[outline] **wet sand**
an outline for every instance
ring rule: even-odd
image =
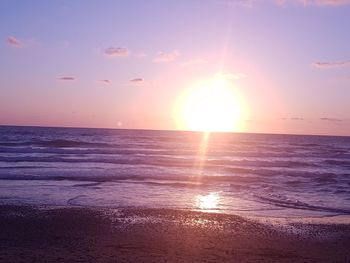
[[[350,262],[350,224],[328,224],[292,222],[281,224],[269,221],[248,219],[239,216],[164,209],[104,209],[82,208],[50,208],[22,206],[2,205],[0,209],[0,262],[162,262]]]

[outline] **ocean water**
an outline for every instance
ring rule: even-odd
[[[350,214],[350,137],[278,135],[218,133],[207,134],[191,132],[167,131],[61,128],[16,127],[0,126],[0,203],[15,204],[28,204],[69,206],[173,208],[240,214],[256,216],[301,217],[313,216],[317,217]]]

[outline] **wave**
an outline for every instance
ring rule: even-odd
[[[328,158],[341,159],[345,159],[349,160],[350,158],[350,153],[337,153],[335,154],[330,154],[327,156]]]
[[[107,148],[109,149],[94,148],[90,149],[90,148],[81,149],[75,148],[41,148],[23,147],[17,148],[19,147],[13,148],[15,147],[0,147],[0,153],[30,154],[40,153],[45,154],[63,154],[67,155],[69,154],[74,155],[72,154],[81,155],[88,155],[92,154],[97,155],[101,154],[102,155],[114,155],[118,154],[121,155],[136,154],[141,152],[136,150],[119,149]],[[150,154],[154,151],[147,151],[143,152],[146,154]]]
[[[337,177],[348,177],[350,174],[345,172],[337,171],[337,173],[325,170],[319,170],[317,164],[310,164],[306,162],[286,161],[260,161],[238,160],[209,160],[203,161],[186,158],[177,158],[153,156],[142,157],[138,156],[128,157],[115,156],[109,157],[84,157],[68,158],[61,155],[38,157],[33,156],[11,157],[0,157],[0,162],[4,163],[0,168],[2,170],[18,170],[46,168],[58,171],[63,168],[61,164],[79,164],[80,169],[86,168],[91,169],[91,164],[103,171],[107,171],[107,169],[121,169],[117,166],[125,166],[125,168],[129,166],[141,172],[148,167],[154,170],[165,168],[176,169],[180,171],[185,168],[189,172],[195,173],[200,172],[206,176],[209,174],[223,175],[226,177],[234,177],[238,175],[250,176],[271,177],[281,176],[287,179],[296,177],[307,178],[318,183],[337,182]],[[307,170],[300,169],[300,167],[312,168]],[[116,167],[106,166],[107,165],[116,165]],[[34,163],[32,165],[23,163]]]
[[[324,146],[324,145],[313,143],[289,143],[289,145],[294,146],[309,147],[320,147]]]
[[[43,141],[39,143],[38,142],[39,146],[50,147],[58,147],[56,148],[64,147],[68,147],[66,148],[73,147],[107,147],[110,145],[106,143],[95,143],[83,141],[66,140],[60,139],[61,140],[57,140]]]
[[[14,142],[0,142],[0,146],[18,147],[19,146],[29,146],[48,147],[60,148],[87,147],[110,147],[111,145],[107,143],[95,143],[84,141],[69,140],[61,139],[57,139],[55,140],[49,140],[45,141],[37,140],[30,141]]]
[[[39,166],[31,165],[33,166],[28,165],[26,166],[0,166],[0,169],[7,169],[11,170],[16,169],[37,169],[52,168],[49,166]]]
[[[350,161],[344,160],[339,160],[327,159],[329,160],[325,160],[322,162],[328,165],[336,165],[345,166],[349,167],[350,165]]]
[[[80,195],[76,196],[67,200],[67,204],[70,205],[75,205],[74,201],[82,197],[85,197],[85,195]]]
[[[319,164],[301,161],[277,160],[273,161],[259,160],[251,160],[247,159],[235,160],[215,158],[201,160],[198,156],[192,156],[175,154],[170,152],[125,150],[101,150],[78,150],[62,151],[58,149],[43,152],[42,150],[34,151],[29,148],[21,152],[23,153],[28,153],[32,151],[31,154],[36,153],[49,153],[57,155],[43,156],[0,156],[0,162],[15,163],[21,162],[54,163],[97,163],[143,165],[151,165],[169,167],[200,167],[205,169],[218,168],[229,171],[241,168],[243,169],[247,167],[262,168],[290,168],[313,167],[319,167]],[[10,153],[18,153],[15,151],[10,151]]]
[[[331,207],[314,205],[299,201],[300,200],[293,200],[286,198],[282,196],[271,195],[271,197],[261,196],[257,196],[256,194],[256,196],[260,201],[261,202],[271,204],[279,207],[296,209],[307,210],[315,211],[326,212],[341,214],[345,214],[349,215],[350,213],[350,209],[342,208]]]
[[[64,180],[71,181],[94,182],[117,182],[129,180],[134,181],[145,181],[149,180],[164,183],[172,182],[210,184],[219,184],[224,183],[228,186],[236,187],[237,185],[247,187],[252,187],[277,186],[286,189],[299,189],[310,186],[318,187],[332,183],[336,185],[343,185],[350,184],[349,178],[350,174],[345,174],[339,179],[340,175],[336,175],[328,173],[307,174],[305,174],[298,180],[293,181],[282,179],[271,172],[267,170],[260,173],[254,170],[245,169],[229,176],[225,175],[218,175],[187,173],[175,173],[167,172],[166,175],[158,170],[149,170],[143,169],[140,173],[136,170],[110,169],[88,169],[82,170],[78,168],[75,170],[61,170],[53,169],[24,171],[20,173],[16,170],[0,171],[0,180],[22,180],[59,181]]]

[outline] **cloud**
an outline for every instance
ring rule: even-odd
[[[350,64],[350,60],[345,60],[343,61],[327,62],[315,62],[312,64],[314,67],[326,69],[324,68],[331,68],[338,67],[349,66]]]
[[[342,122],[343,120],[342,119],[332,118],[324,117],[319,119],[323,121],[336,122]]]
[[[271,2],[279,6],[283,6],[287,4],[287,3],[303,5],[304,6],[333,6],[333,7],[350,4],[350,0],[232,0],[228,2],[229,6],[240,6],[248,8],[251,8],[259,4],[271,3]]]
[[[103,79],[98,81],[106,84],[111,84],[111,81],[107,79]]]
[[[285,118],[279,118],[282,120],[287,121],[291,120],[289,121],[303,121],[306,119],[299,117],[288,117],[290,118],[283,117]]]
[[[291,3],[295,3],[296,2],[305,6],[337,6],[350,4],[350,0],[274,0],[274,2],[278,5],[283,5],[289,2]]]
[[[142,78],[133,78],[135,79],[131,79],[130,82],[133,83],[143,83],[144,81],[144,79]]]
[[[128,49],[120,47],[109,47],[104,50],[104,54],[110,57],[125,57],[129,55],[129,53]]]
[[[20,40],[13,36],[8,36],[6,39],[6,43],[10,46],[12,47],[19,48],[23,47],[25,45]]]
[[[153,62],[157,63],[162,62],[171,62],[175,60],[179,55],[179,52],[176,50],[171,51],[173,52],[167,52],[169,53],[163,52],[158,52],[157,56],[153,59]]]
[[[181,62],[181,66],[186,67],[188,67],[196,65],[203,64],[207,63],[207,60],[199,58],[195,58],[197,59],[191,59],[186,61],[182,63]]]
[[[228,5],[233,7],[236,6],[242,6],[246,8],[252,8],[257,2],[257,0],[232,0],[227,2]]]
[[[298,0],[304,5],[308,5],[325,6],[337,6],[350,4],[350,0]]]
[[[76,80],[76,77],[72,76],[65,76],[58,78],[58,80],[65,81],[72,81]]]

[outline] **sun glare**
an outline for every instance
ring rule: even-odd
[[[217,209],[219,204],[220,198],[219,194],[213,192],[206,195],[201,195],[197,196],[196,201],[196,206],[201,209],[204,210],[213,209]]]
[[[242,128],[242,120],[243,108],[241,99],[236,88],[234,88],[231,81],[222,75],[216,75],[215,77],[207,81],[202,81],[194,85],[183,93],[178,102],[176,109],[176,116],[180,129],[195,131],[212,132],[225,132],[240,131]]]

